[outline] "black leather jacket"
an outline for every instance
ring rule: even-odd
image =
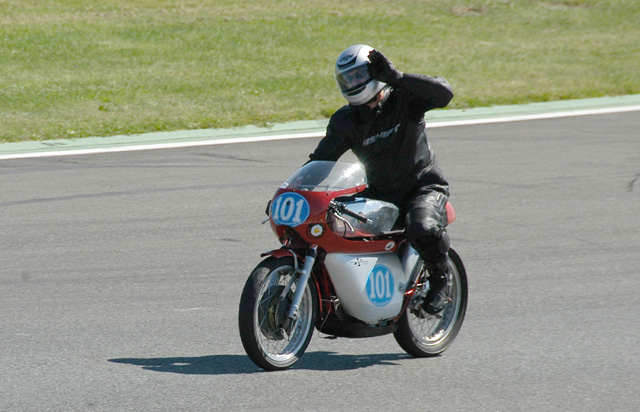
[[[436,190],[448,194],[448,183],[438,166],[427,139],[424,114],[431,109],[445,107],[453,97],[453,92],[446,79],[416,74],[405,73],[397,86],[391,90],[386,99],[375,109],[364,106],[344,106],[332,115],[328,124],[326,136],[322,139],[314,152],[309,156],[311,160],[336,160],[349,149],[353,151],[365,168],[368,181],[368,196],[392,202],[401,206],[412,196],[423,191]]]

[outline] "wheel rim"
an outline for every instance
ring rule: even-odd
[[[419,315],[415,309],[407,308],[408,313],[409,325],[415,338],[420,345],[427,347],[433,347],[440,344],[449,336],[456,326],[456,320],[461,310],[462,298],[462,289],[460,285],[460,277],[456,266],[449,258],[449,280],[448,295],[451,299],[450,303],[446,305],[442,312],[436,315],[430,315],[419,309]],[[421,294],[414,299],[423,299],[425,294]]]
[[[254,320],[254,327],[260,349],[267,358],[273,363],[286,363],[295,358],[304,345],[308,334],[311,330],[312,315],[312,300],[310,291],[307,286],[299,307],[297,319],[294,319],[286,330],[277,327],[286,316],[290,301],[297,286],[297,280],[293,285],[290,292],[285,296],[284,303],[280,301],[279,297],[295,272],[292,266],[283,266],[273,271],[265,280],[258,295],[258,301],[255,307]]]

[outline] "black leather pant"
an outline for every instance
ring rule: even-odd
[[[446,229],[448,223],[447,221],[446,204],[448,197],[442,192],[432,190],[420,193],[409,200],[404,207],[405,215],[405,235],[424,260],[431,273],[433,269],[438,271],[438,266],[445,264],[450,242]]]
[[[429,187],[420,188],[416,193],[408,197],[406,201],[397,204],[391,196],[380,196],[374,191],[369,188],[351,197],[359,197],[379,199],[395,203],[400,209],[401,213],[404,217],[405,236],[420,255],[425,262],[430,273],[438,272],[443,273],[446,268],[450,240],[446,230],[448,223],[446,208],[448,188],[443,186],[436,186],[435,188]]]

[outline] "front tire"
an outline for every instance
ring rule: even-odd
[[[292,257],[280,258],[268,257],[253,270],[244,287],[239,306],[239,329],[242,343],[247,354],[257,366],[270,371],[287,369],[299,360],[309,344],[315,323],[318,304],[317,290],[310,281],[306,287],[296,318],[288,324],[286,314],[296,289],[303,286],[298,284],[298,278]],[[292,277],[296,278],[289,292],[281,299],[282,293]]]
[[[401,318],[394,336],[399,345],[408,353],[417,357],[430,357],[439,355],[450,346],[457,335],[462,325],[466,311],[468,293],[466,272],[461,259],[454,249],[449,249],[448,262],[451,276],[448,293],[451,301],[441,312],[435,315],[429,315],[420,308],[427,291],[415,292],[408,306]],[[419,281],[418,285],[425,284],[426,270],[423,270],[422,277]]]

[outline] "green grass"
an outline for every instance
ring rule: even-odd
[[[175,0],[0,0],[0,141],[12,141],[123,134],[182,129],[231,127],[325,118],[344,103],[333,80],[333,64],[341,51],[353,43],[367,43],[382,50],[400,70],[447,77],[457,93],[450,108],[461,108],[640,93],[640,0],[555,0],[539,1],[517,0],[402,0],[396,1],[374,0],[347,1],[327,0],[264,0],[260,2]]]

